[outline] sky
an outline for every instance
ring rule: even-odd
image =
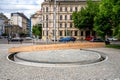
[[[13,13],[17,12],[24,13],[28,18],[37,11],[41,9],[41,3],[45,0],[0,0],[0,14],[2,12],[3,13],[9,18],[10,18],[10,14]]]

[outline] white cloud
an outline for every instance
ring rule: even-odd
[[[31,17],[29,16],[35,13],[33,12],[36,12],[38,9],[39,11],[41,7],[41,3],[45,0],[1,0],[0,3],[0,12],[3,12],[6,16],[10,18],[10,13],[19,12],[23,12],[27,17]]]

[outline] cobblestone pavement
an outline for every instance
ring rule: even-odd
[[[18,46],[31,45],[33,44],[0,44],[0,80],[120,80],[120,51],[119,49],[105,48],[92,48],[88,50],[93,50],[103,52],[108,56],[108,59],[104,61],[97,63],[92,64],[82,65],[71,67],[41,67],[27,66],[14,63],[7,60],[7,56],[9,55],[8,50],[8,48]]]

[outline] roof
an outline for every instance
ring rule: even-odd
[[[11,16],[15,15],[13,14],[18,14],[18,15],[27,19],[28,21],[29,19],[22,13],[16,12],[18,13],[11,13]]]

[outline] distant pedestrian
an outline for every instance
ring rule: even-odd
[[[11,40],[12,39],[8,37],[7,39],[8,41],[8,45],[9,43]]]

